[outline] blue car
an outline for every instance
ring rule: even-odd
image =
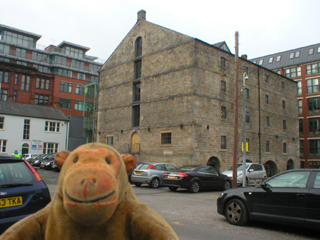
[[[27,162],[18,158],[7,156],[0,156],[0,225],[1,229],[6,228],[23,218],[38,211],[46,206],[51,200],[49,189],[35,169]]]

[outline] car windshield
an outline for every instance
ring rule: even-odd
[[[32,173],[24,162],[3,162],[5,163],[0,163],[0,186],[6,187],[9,184],[29,184],[34,182],[34,177],[33,179]]]
[[[242,171],[243,169],[243,164],[238,164],[237,171]],[[250,166],[250,164],[246,164],[246,168],[247,170]],[[233,170],[233,166],[232,166],[227,170]]]
[[[196,168],[198,166],[183,166],[177,169],[181,170],[192,170]]]

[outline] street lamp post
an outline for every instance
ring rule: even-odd
[[[248,76],[246,72],[244,72],[243,75],[243,90],[242,88],[243,94],[243,179],[242,186],[245,187],[246,185],[246,80],[248,80]]]

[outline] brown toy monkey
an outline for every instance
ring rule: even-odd
[[[17,222],[1,235],[0,240],[72,240],[84,240],[88,239],[107,240],[135,239],[146,240],[179,239],[171,227],[161,216],[151,209],[138,201],[128,180],[127,173],[133,170],[135,166],[135,158],[131,155],[120,155],[116,150],[107,145],[99,143],[89,143],[79,147],[72,152],[65,151],[57,153],[56,158],[57,165],[62,166],[56,193],[51,203],[41,210]]]

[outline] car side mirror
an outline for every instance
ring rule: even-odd
[[[271,192],[272,192],[270,188],[269,188],[267,183],[265,182],[267,181],[263,181],[261,184],[261,186],[265,191],[270,193]]]

